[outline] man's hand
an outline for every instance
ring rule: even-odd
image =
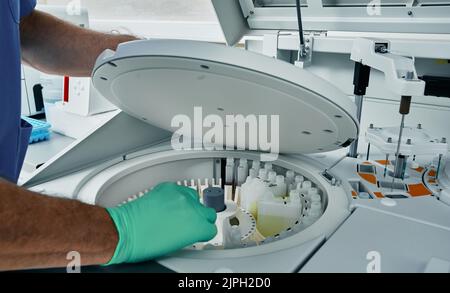
[[[117,227],[119,238],[119,242],[113,257],[108,264],[112,264],[124,262],[137,262],[155,258],[170,253],[197,242],[208,241],[216,235],[217,229],[215,225],[216,213],[213,209],[203,206],[199,201],[198,193],[190,188],[179,186],[173,183],[164,183],[156,186],[153,190],[136,200],[119,207],[107,209]]]
[[[64,267],[68,266],[67,254],[72,251],[78,251],[81,256],[81,265],[104,264],[110,260],[118,243],[118,236],[113,222],[107,211],[101,207],[85,204],[75,200],[56,198],[34,193],[0,179],[0,271],[35,268]]]
[[[50,74],[76,76],[90,76],[95,62],[100,53],[107,49],[115,50],[118,44],[129,41],[136,40],[135,36],[106,34],[78,27],[41,11],[36,10],[28,16],[21,19],[20,28],[21,38],[22,58],[25,63],[39,70]]]
[[[78,201],[45,196],[28,191],[0,179],[0,271],[32,268],[65,267],[69,262],[66,258],[69,251],[78,251],[81,256],[81,265],[108,264],[123,262],[134,262],[154,258],[175,251],[196,242],[211,240],[216,234],[215,220],[216,212],[200,204],[197,193],[193,190],[170,183],[160,184],[143,197],[120,207],[107,209],[82,203]]]

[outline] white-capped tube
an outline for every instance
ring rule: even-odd
[[[292,198],[299,196],[300,194],[298,190],[291,190],[289,193],[289,195],[292,201]]]
[[[248,175],[248,164],[247,159],[243,158],[241,158],[240,161],[237,171],[238,183],[238,185],[242,185],[245,181]]]
[[[300,175],[296,175],[298,176],[295,176],[293,181],[289,186],[288,184],[289,190],[299,189],[298,190],[302,189],[301,188],[301,185],[304,180],[304,177]]]
[[[249,170],[249,177],[252,178],[256,178],[258,174],[256,170],[252,168],[252,169]]]
[[[319,194],[315,193],[315,194],[310,195],[310,199],[312,203],[317,202],[317,203],[321,203],[321,198]]]
[[[268,174],[268,181],[273,184],[276,184],[276,179],[277,175],[275,171],[269,171]]]
[[[299,183],[305,182],[304,181],[304,177],[301,175],[297,175],[294,180],[297,186],[298,184]]]
[[[313,187],[308,190],[308,194],[311,196],[315,194],[318,194],[318,189],[314,187]]]
[[[233,183],[234,169],[234,159],[232,158],[227,158],[226,162],[225,173],[225,184],[230,185]]]
[[[194,179],[191,179],[190,185],[188,187],[197,191],[198,189]]]
[[[239,161],[239,166],[248,166],[248,162],[246,158],[241,158]]]
[[[268,173],[266,169],[260,169],[259,172],[258,177],[262,180],[267,180],[267,174],[268,176],[267,172]]]
[[[257,172],[259,172],[260,166],[260,161],[256,160],[255,159],[252,163],[252,169],[253,169]]]
[[[299,211],[303,210],[302,209],[302,202],[299,191],[297,190],[291,190],[289,193],[289,199],[291,203],[295,203],[299,207]]]
[[[322,206],[320,202],[312,202],[311,205],[310,210],[313,211],[320,211],[322,210]]]
[[[320,210],[314,210],[310,209],[308,215],[309,216],[313,218],[314,219],[316,219],[320,217],[322,213],[321,212]]]
[[[294,182],[295,172],[292,170],[288,170],[286,173],[286,184],[289,185],[293,183]]]
[[[277,186],[278,184],[282,184],[285,183],[285,177],[282,175],[277,175],[276,178],[276,182]]]
[[[287,186],[285,182],[285,178],[283,175],[280,175],[276,176],[276,189],[275,196],[277,196],[281,197],[286,196],[287,192]]]
[[[265,163],[264,165],[264,169],[268,170],[272,170],[273,166],[272,163]]]
[[[312,182],[310,181],[304,181],[302,184],[302,189],[304,189],[309,190],[312,186]]]

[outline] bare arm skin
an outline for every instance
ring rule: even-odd
[[[66,258],[68,251],[78,251],[81,255],[81,265],[100,264],[106,263],[111,259],[118,241],[117,231],[113,222],[105,209],[71,200],[54,198],[37,194],[18,187],[0,179],[0,270],[10,270],[32,268],[57,267],[65,267],[69,262]],[[36,10],[21,20],[20,26],[22,54],[23,61],[41,71],[52,74],[76,76],[89,76],[99,54],[106,49],[116,49],[119,43],[136,40],[134,36],[104,34],[72,25],[48,14]]]
[[[30,268],[65,267],[69,262],[66,258],[68,252],[77,251],[81,254],[81,265],[102,264],[106,263],[111,259],[118,241],[117,230],[106,210],[100,207],[84,204],[78,201],[48,197],[31,192],[4,181],[0,180],[0,271]]]
[[[21,19],[20,29],[21,35],[22,58],[24,62],[43,72],[59,75],[80,76],[90,76],[96,59],[100,53],[107,49],[115,50],[119,43],[136,40],[135,36],[107,34],[81,28],[66,22],[41,11],[36,10],[28,16]]]

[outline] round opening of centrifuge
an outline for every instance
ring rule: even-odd
[[[245,158],[195,158],[153,163],[142,163],[138,166],[130,167],[130,171],[125,175],[115,178],[104,187],[97,199],[97,203],[103,206],[123,205],[146,195],[158,183],[171,181],[195,190],[199,193],[201,203],[217,210],[217,219],[216,224],[218,231],[216,237],[206,243],[197,243],[185,249],[192,250],[217,249],[230,249],[256,246],[282,239],[298,233],[307,228],[320,218],[327,206],[326,192],[314,182],[314,178],[309,178],[297,170],[284,167],[276,161],[264,163],[259,161]],[[126,197],[120,196],[131,186],[140,188]]]

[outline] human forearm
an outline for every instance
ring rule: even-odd
[[[101,264],[108,262],[112,257],[118,241],[117,231],[114,224],[105,209],[81,203],[77,201],[48,197],[31,192],[0,180],[0,270],[9,270],[29,268],[56,267],[66,266],[69,262],[66,258],[68,252],[75,251],[80,253],[82,265]]]
[[[52,74],[76,76],[89,76],[93,68],[96,59],[100,53],[106,49],[111,49],[115,50],[118,44],[137,39],[133,36],[107,34],[81,28],[63,21],[46,13],[36,10],[28,16],[22,19],[20,27],[21,35],[22,59],[30,65],[44,72]]]

